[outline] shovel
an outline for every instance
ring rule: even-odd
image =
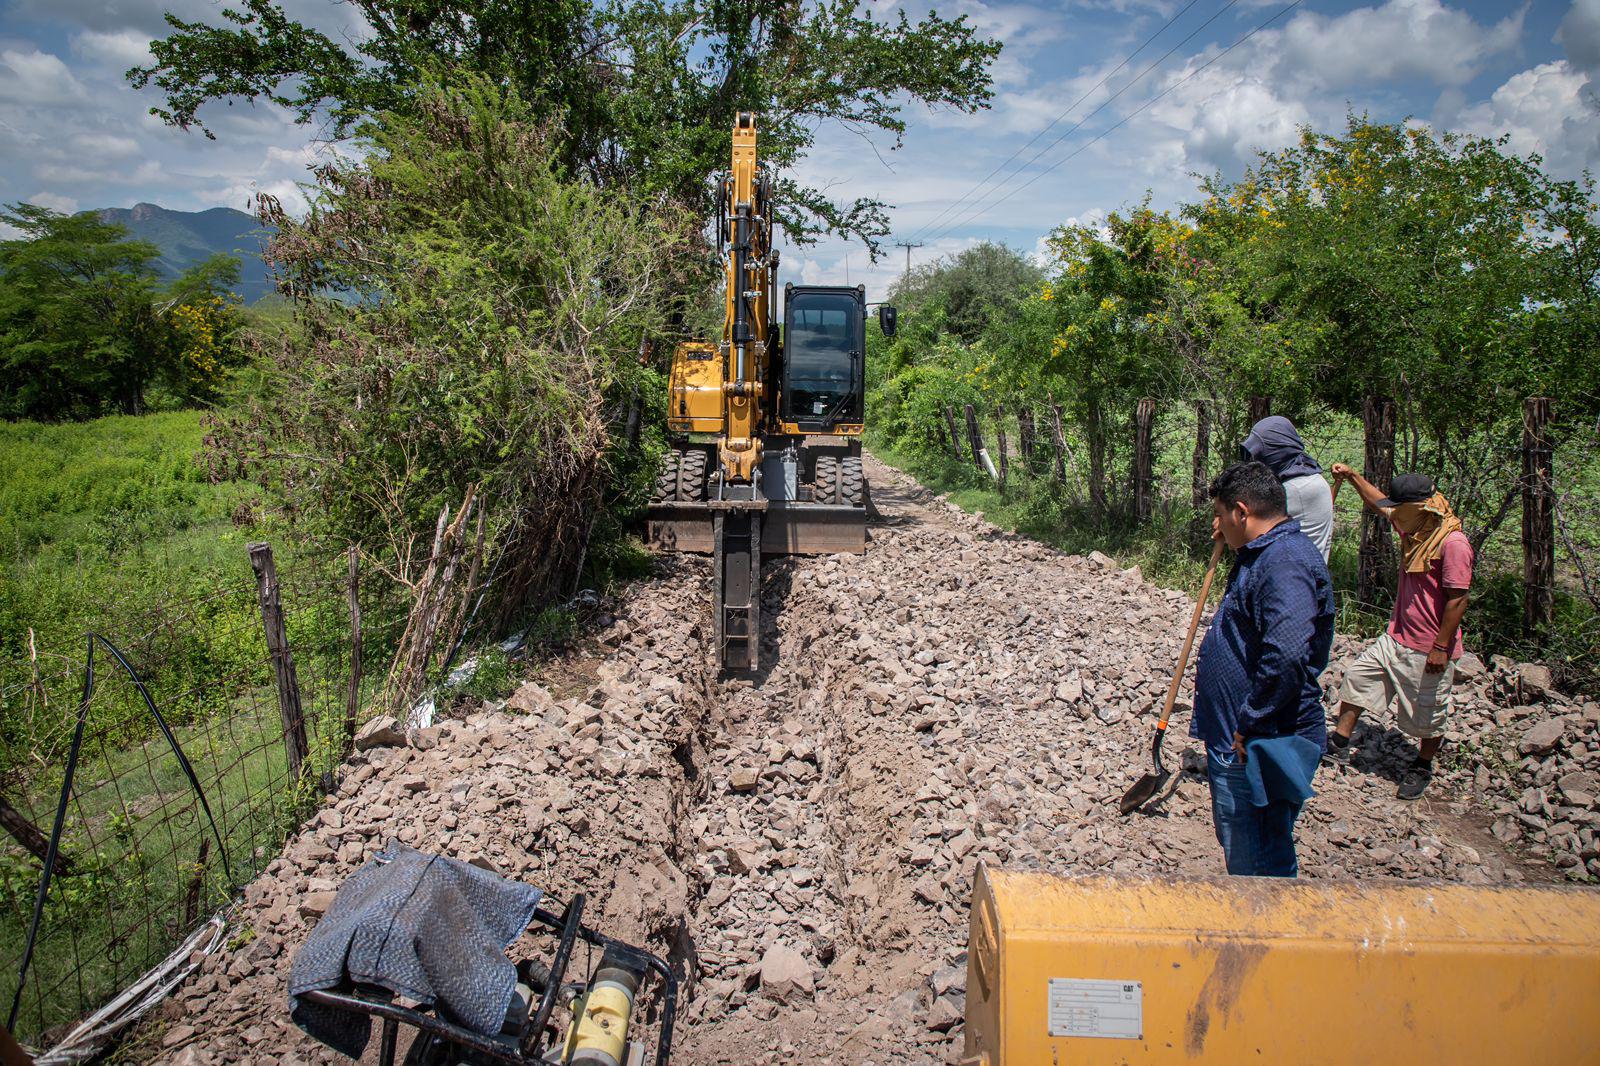
[[[1156,795],[1172,774],[1163,767],[1161,756],[1162,743],[1209,592],[1223,548],[1223,540],[1215,541],[1213,551],[1182,647],[1173,677],[1168,689],[1152,746],[1153,771],[1140,778],[1120,799],[1120,812],[1125,815],[1139,808]]]

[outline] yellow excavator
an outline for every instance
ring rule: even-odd
[[[714,653],[723,670],[749,670],[758,667],[760,576],[762,554],[820,554],[865,551],[868,490],[862,466],[860,439],[864,426],[867,299],[864,287],[783,286],[781,333],[776,302],[778,263],[772,177],[758,162],[756,116],[745,111],[736,117],[732,137],[732,168],[721,184],[717,222],[718,251],[725,256],[725,312],[721,341],[679,343],[671,361],[667,423],[671,444],[647,513],[647,539],[665,550],[711,553],[714,567]],[[879,320],[886,337],[895,334],[895,309],[880,305]]]

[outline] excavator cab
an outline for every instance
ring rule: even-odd
[[[865,288],[802,287],[786,286],[779,417],[797,433],[812,434],[828,433],[841,424],[860,425],[863,420],[865,373]]]
[[[792,434],[825,434],[858,431],[864,422],[866,297],[864,287],[794,286],[785,286],[784,317],[778,415],[785,431]],[[895,335],[896,315],[894,308],[885,304],[879,308],[880,325],[887,337]]]

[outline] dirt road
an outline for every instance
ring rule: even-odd
[[[960,1048],[967,896],[978,861],[1061,872],[1221,872],[1203,781],[1188,773],[1147,814],[1120,818],[1114,800],[1143,770],[1154,717],[1191,603],[1110,566],[1004,534],[869,460],[874,499],[883,514],[866,555],[777,560],[766,567],[764,669],[751,680],[719,680],[706,673],[707,562],[664,557],[655,576],[635,587],[582,654],[550,668],[496,709],[358,754],[338,793],[245,896],[242,943],[178,993],[161,1025],[146,1034],[174,1062],[335,1061],[286,1022],[283,987],[290,957],[338,881],[390,838],[480,862],[563,895],[582,889],[600,900],[605,932],[645,940],[683,968],[687,991],[674,1063],[951,1062]],[[1514,768],[1455,770],[1415,805],[1392,799],[1402,746],[1397,734],[1369,730],[1352,771],[1321,774],[1299,832],[1304,877],[1419,877],[1486,882],[1554,877],[1553,865],[1509,853],[1489,830],[1492,814],[1471,791],[1513,786]],[[1504,675],[1485,668],[1464,684],[1463,730],[1487,732],[1496,725],[1513,730],[1533,706],[1503,707]],[[1553,707],[1571,727],[1562,742],[1588,768],[1600,706]],[[1182,716],[1167,755],[1194,749]],[[1357,645],[1342,639],[1335,655],[1347,660]]]

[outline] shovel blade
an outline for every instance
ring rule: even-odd
[[[1126,815],[1141,807],[1157,794],[1171,776],[1170,772],[1164,769],[1144,775],[1123,795],[1119,805],[1120,813]]]

